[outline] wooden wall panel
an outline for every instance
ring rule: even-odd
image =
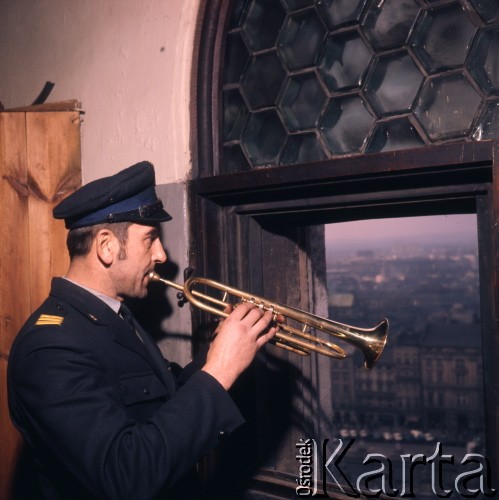
[[[52,209],[59,201],[81,185],[80,146],[80,113],[76,111],[59,112],[10,112],[0,113],[0,217],[1,223],[0,268],[0,488],[0,499],[12,499],[11,489],[21,446],[21,439],[11,424],[7,406],[6,379],[8,356],[12,342],[28,315],[41,303],[48,293],[52,276],[63,275],[67,270],[69,262],[66,250],[66,232],[63,221],[55,221],[52,216]]]
[[[27,178],[29,197],[28,205],[29,219],[30,276],[31,282],[31,309],[36,308],[44,299],[48,293],[52,276],[66,273],[69,263],[65,242],[66,232],[63,221],[55,220],[52,215],[52,209],[58,202],[81,185],[80,153],[79,142],[79,112],[44,112],[44,113],[26,113],[27,135],[27,163],[28,167]]]
[[[29,301],[23,300],[19,301],[19,297],[29,297],[29,287],[28,274],[22,271],[29,263],[28,230],[28,195],[26,187],[27,183],[26,142],[24,114],[0,114],[0,214],[1,226],[0,273],[0,313],[1,317],[0,332],[0,346],[3,360],[8,353],[10,345],[29,310]]]
[[[28,195],[26,187],[27,176],[26,153],[25,118],[23,113],[11,114],[0,113],[0,221],[1,240],[0,251],[0,394],[0,498],[8,498],[8,491],[16,460],[20,447],[20,439],[10,423],[7,403],[6,382],[7,361],[11,343],[29,313],[30,303],[30,292],[29,273],[24,271],[29,266],[28,209]]]

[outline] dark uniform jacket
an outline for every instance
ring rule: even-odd
[[[77,499],[122,499],[145,500],[153,498],[173,498],[173,489],[181,492],[179,497],[190,498],[188,490],[193,484],[188,475],[199,458],[217,444],[221,435],[231,432],[243,422],[242,417],[229,395],[215,379],[205,372],[198,370],[180,387],[159,350],[150,338],[139,339],[131,326],[101,300],[67,280],[57,278],[53,280],[50,296],[30,318],[19,333],[11,350],[8,373],[9,404],[13,422],[23,435],[34,465],[41,492],[39,498],[72,500]]]

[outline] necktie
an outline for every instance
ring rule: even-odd
[[[119,315],[125,320],[132,325],[133,325],[133,317],[131,311],[126,305],[122,303],[119,310]]]
[[[132,327],[140,341],[141,341],[146,351],[154,366],[170,394],[174,394],[176,390],[175,387],[175,382],[171,372],[165,369],[165,359],[157,346],[148,336],[145,332],[141,330],[141,326],[137,323],[136,323],[130,310],[126,305],[121,304],[119,311],[119,315]]]
[[[130,324],[138,338],[143,342],[143,340],[140,334],[137,329],[133,316],[130,310],[125,304],[121,304],[119,311],[119,314],[124,320],[125,321]]]

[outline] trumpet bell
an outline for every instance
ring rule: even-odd
[[[355,329],[351,331],[347,341],[348,342],[356,347],[363,353],[364,359],[364,364],[365,368],[370,369],[375,366],[381,356],[386,345],[389,327],[389,321],[385,318],[372,329]]]

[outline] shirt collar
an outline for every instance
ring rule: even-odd
[[[63,276],[64,279],[85,290],[92,294],[104,302],[114,311],[118,314],[121,304],[121,302],[94,289],[84,286],[79,283],[72,280],[65,276]]]

